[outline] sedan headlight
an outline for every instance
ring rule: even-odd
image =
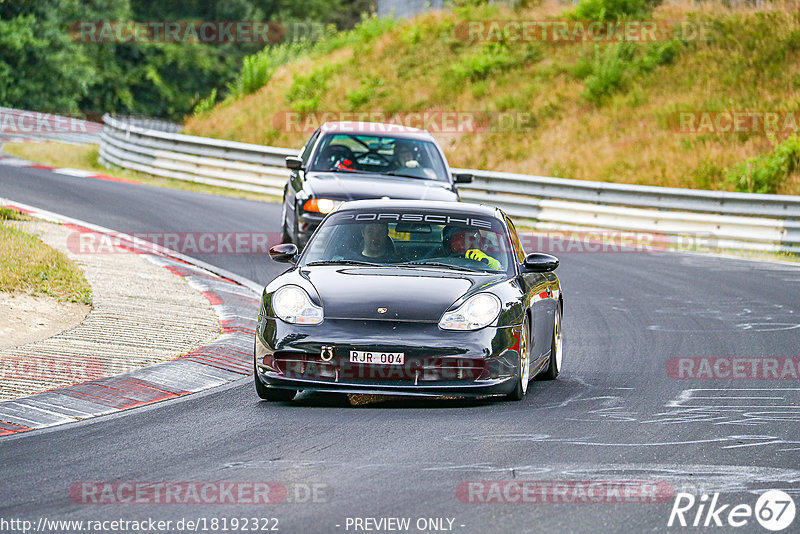
[[[305,201],[303,208],[305,212],[314,212],[322,214],[327,214],[334,210],[341,202],[325,198],[313,198]]]
[[[445,313],[438,324],[440,328],[448,330],[476,330],[485,327],[494,321],[497,317],[501,308],[501,304],[499,298],[492,294],[488,293],[480,293],[471,297],[455,310]]]
[[[299,286],[290,285],[279,288],[273,295],[272,300],[272,307],[277,317],[286,322],[294,324],[308,324],[312,325],[321,323],[323,320],[323,309],[312,302],[307,292]]]

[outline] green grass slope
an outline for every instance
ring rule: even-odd
[[[800,194],[800,143],[788,119],[800,117],[800,13],[796,5],[775,3],[759,8],[729,8],[709,3],[664,4],[651,11],[641,0],[585,0],[575,11],[565,11],[564,4],[544,3],[514,10],[498,3],[427,14],[408,21],[393,23],[367,20],[353,31],[270,64],[263,86],[201,110],[186,121],[186,133],[277,146],[300,147],[310,132],[286,128],[286,113],[298,113],[313,125],[325,111],[342,111],[391,113],[461,111],[486,121],[484,131],[433,132],[444,147],[451,165],[589,180],[708,189]],[[548,21],[611,19],[625,16],[666,26],[666,21],[688,21],[689,28],[702,28],[701,39],[684,32],[661,32],[650,42],[576,42],[509,39],[469,39],[469,24],[492,21]],[[703,116],[714,117],[729,110],[779,114],[779,132],[750,131],[751,120],[738,132],[682,131],[680,113],[692,113],[698,127]],[[514,119],[501,127],[497,121],[500,116]]]

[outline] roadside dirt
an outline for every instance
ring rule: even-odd
[[[29,295],[0,292],[0,308],[3,312],[0,316],[0,350],[46,339],[76,326],[84,320],[91,309],[88,305],[76,303],[60,302],[56,299],[47,297],[34,297]]]

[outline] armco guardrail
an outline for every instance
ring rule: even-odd
[[[713,247],[799,253],[800,249],[800,196],[737,193],[597,182],[455,168],[454,172],[472,172],[475,177],[473,183],[459,189],[463,200],[498,205],[511,215],[537,221],[536,228],[543,230],[577,230],[606,229],[650,232],[673,236],[688,236],[700,239]]]
[[[459,191],[463,200],[496,205],[515,217],[531,220],[534,228],[544,230],[588,230],[605,229],[654,233],[679,237],[701,238],[714,247],[800,253],[800,196],[764,195],[643,186],[574,180],[468,169],[453,169],[474,174],[473,183],[460,186]],[[281,195],[288,173],[284,166],[284,157],[297,154],[297,150],[249,144],[178,134],[173,131],[161,131],[158,123],[145,123],[104,116],[105,126],[101,135],[100,156],[105,163],[157,175],[249,191]]]
[[[102,125],[98,123],[85,120],[77,116],[70,116],[0,107],[0,136],[4,141],[25,140],[31,139],[38,140],[51,140],[68,143],[79,144],[98,144]]]
[[[281,195],[289,172],[284,166],[284,157],[297,154],[296,150],[269,147],[186,135],[155,129],[156,123],[143,128],[139,122],[105,116],[99,151],[101,162],[160,176],[254,192]]]

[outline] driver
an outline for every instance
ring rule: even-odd
[[[501,265],[499,261],[480,250],[483,241],[479,230],[456,226],[446,226],[443,230],[443,247],[448,255],[463,257],[484,263],[490,268],[494,270],[501,270]]]
[[[395,155],[399,168],[417,168],[420,166],[419,162],[416,158],[415,148],[411,143],[398,140],[395,144]]]
[[[416,170],[412,174],[418,175],[421,172],[424,177],[435,180],[436,176],[432,169],[426,167],[422,167],[418,159],[417,149],[412,142],[401,140],[396,140],[395,145],[394,154],[396,162],[396,166],[398,170],[411,169]]]
[[[392,263],[395,259],[395,255],[394,246],[391,239],[388,234],[388,226],[384,223],[369,223],[361,226],[361,232],[363,239],[363,247],[360,253],[361,259],[372,262]]]

